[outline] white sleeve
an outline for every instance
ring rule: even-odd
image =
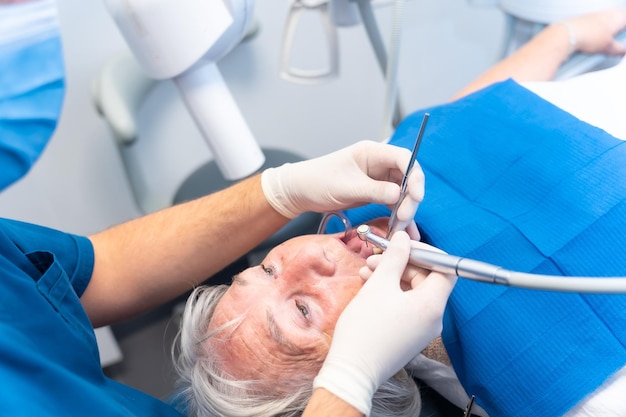
[[[592,125],[600,128],[619,139],[626,140],[626,125],[623,120],[626,108],[626,58],[624,58],[616,65],[606,69],[582,74],[563,81],[531,82],[521,84],[541,97],[549,101],[578,118]]]

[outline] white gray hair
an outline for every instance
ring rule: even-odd
[[[172,350],[179,381],[179,387],[173,401],[184,414],[190,417],[293,417],[301,415],[312,394],[312,381],[305,378],[298,382],[289,381],[291,394],[268,393],[264,390],[258,389],[255,381],[244,381],[231,379],[221,370],[219,361],[203,347],[203,342],[225,329],[239,325],[241,319],[230,322],[210,334],[207,334],[208,325],[218,303],[227,290],[229,285],[202,286],[195,289],[187,300],[176,342]],[[371,417],[417,417],[421,409],[421,400],[416,383],[403,370],[382,385],[374,395]],[[276,381],[278,385],[287,381]]]

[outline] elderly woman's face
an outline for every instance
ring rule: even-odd
[[[237,379],[274,381],[291,376],[299,378],[314,378],[327,354],[335,325],[340,314],[364,283],[358,272],[372,252],[372,246],[358,239],[355,234],[345,242],[342,233],[333,235],[310,235],[294,238],[274,248],[259,266],[248,268],[233,279],[233,283],[218,304],[209,326],[209,332],[239,317],[245,317],[237,328],[230,328],[207,340],[206,347],[222,361],[224,370]]]

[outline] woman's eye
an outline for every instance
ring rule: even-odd
[[[274,268],[270,266],[269,267],[262,264],[260,265],[262,269],[266,274],[270,276],[274,276]]]
[[[305,319],[308,319],[309,313],[308,308],[304,305],[296,301],[296,306]]]

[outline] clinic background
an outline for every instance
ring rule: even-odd
[[[45,152],[27,176],[0,194],[0,216],[36,223],[79,234],[90,234],[142,214],[132,195],[110,128],[96,111],[91,94],[92,84],[108,61],[128,50],[112,19],[101,1],[57,0],[65,53],[67,93],[60,123]],[[385,91],[385,81],[362,25],[339,29],[340,74],[336,80],[316,85],[299,85],[281,79],[279,75],[280,50],[288,6],[287,0],[256,0],[255,15],[260,28],[256,35],[236,48],[217,64],[260,146],[288,150],[307,158],[319,156],[363,139],[380,140]],[[397,86],[405,108],[410,111],[441,103],[500,58],[505,28],[505,16],[488,0],[410,0],[406,2]],[[170,393],[169,346],[176,327],[168,314],[146,318],[140,323],[122,325],[114,329],[123,360],[112,372],[112,376],[162,399]],[[172,83],[166,80],[153,89],[140,113],[139,137],[143,139],[161,135],[175,142],[194,143],[191,149],[181,146],[180,153],[172,158],[188,158],[194,164],[210,157],[210,152],[185,109]],[[296,37],[294,57],[304,66],[317,66],[324,62],[326,43],[319,18],[314,15],[304,17]],[[392,1],[377,0],[376,15],[382,33],[388,41],[392,20]]]
[[[82,2],[58,0],[67,72],[67,91],[61,120],[54,136],[41,158],[27,176],[0,195],[0,215],[29,221],[80,234],[92,233],[138,215],[111,132],[96,110],[91,95],[92,84],[105,64],[127,48],[113,21],[100,0]],[[363,139],[379,140],[383,112],[385,83],[362,25],[339,29],[340,73],[338,79],[318,85],[299,85],[282,80],[279,75],[280,50],[288,5],[287,0],[256,0],[254,9],[260,30],[255,37],[240,45],[218,64],[224,78],[257,140],[262,146],[289,150],[308,158],[318,156]],[[500,11],[492,7],[476,7],[466,0],[410,1],[406,2],[399,71],[399,90],[406,108],[414,110],[442,102],[498,59],[504,30],[504,19]],[[198,136],[197,149],[210,159],[210,152],[184,108],[172,83],[166,80],[153,91],[140,115],[139,136],[166,135],[174,142]],[[326,44],[319,19],[314,14],[304,17],[295,44],[294,60],[307,54],[310,61],[301,66],[318,66],[324,61]],[[390,34],[392,2],[381,2],[375,11],[383,37]],[[189,151],[181,147],[179,159],[189,155]]]

